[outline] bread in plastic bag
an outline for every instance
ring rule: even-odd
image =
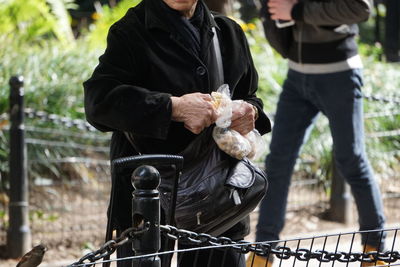
[[[267,146],[265,141],[260,134],[257,129],[254,129],[244,136],[249,142],[251,147],[251,151],[247,156],[249,159],[254,160],[260,158],[266,151],[266,146]]]
[[[252,149],[250,142],[239,133],[237,131],[227,128],[214,127],[213,132],[213,137],[219,148],[226,153],[233,157],[238,159],[242,159],[251,153]]]
[[[215,92],[210,93],[214,101],[212,101],[218,117],[216,121],[216,126],[213,131],[213,138],[220,149],[229,155],[235,158],[240,159],[247,157],[251,159],[255,159],[264,153],[266,146],[264,141],[258,131],[254,129],[245,136],[243,136],[236,131],[228,128],[231,124],[232,110],[236,108],[245,101],[239,100],[231,101],[230,94],[228,85],[224,84]]]
[[[231,123],[232,111],[232,101],[230,97],[230,93],[228,84],[222,84],[216,92],[212,92],[211,94],[212,98],[212,103],[216,111],[217,115],[216,125],[221,128],[225,128],[229,127]]]

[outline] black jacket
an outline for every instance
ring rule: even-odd
[[[343,61],[357,54],[358,52],[355,37],[358,33],[357,23],[365,21],[368,19],[371,12],[372,4],[372,0],[300,0],[292,7],[291,16],[295,22],[294,26],[278,30],[275,26],[275,22],[270,20],[267,5],[269,0],[261,1],[262,6],[261,15],[263,19],[266,35],[271,45],[284,56],[295,62],[300,63],[322,64]],[[287,35],[288,31],[290,34],[289,38]]]
[[[209,70],[213,66],[212,47],[212,27],[214,23],[211,17],[205,20],[206,29],[202,34],[202,47],[200,58],[186,48],[179,36],[173,31],[155,2],[160,0],[144,0],[137,6],[129,10],[126,15],[110,28],[107,41],[107,47],[91,78],[84,83],[85,97],[85,108],[87,120],[100,131],[113,131],[111,146],[111,159],[137,154],[125,137],[123,132],[131,132],[141,152],[145,154],[156,153],[176,154],[184,149],[196,135],[185,129],[182,123],[171,121],[171,103],[170,96],[180,96],[188,93],[197,92],[209,93],[217,89],[211,83],[214,73]],[[223,61],[225,81],[233,92],[233,99],[243,99],[258,107],[259,117],[256,122],[256,127],[262,135],[270,130],[270,122],[262,110],[262,102],[256,95],[258,76],[253,63],[245,36],[239,25],[224,16],[215,16]],[[130,219],[128,207],[131,200],[131,185],[125,184],[130,190],[119,187],[118,197],[119,225]]]

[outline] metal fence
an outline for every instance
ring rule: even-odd
[[[19,156],[24,158],[21,162],[10,154],[10,166],[9,181],[11,186],[13,175],[26,176],[27,180],[27,197],[25,205],[29,207],[27,218],[23,218],[25,226],[29,227],[25,233],[16,233],[29,239],[23,241],[34,244],[43,243],[53,248],[58,247],[66,248],[73,247],[85,248],[98,244],[104,240],[106,224],[106,214],[111,186],[110,171],[110,164],[108,158],[110,135],[100,133],[83,120],[69,118],[41,111],[24,108],[22,103],[20,113],[20,126],[13,125],[10,121],[14,119],[16,114],[3,114],[0,118],[2,134],[9,132],[7,139],[9,143],[14,142],[13,150],[20,150]],[[10,202],[17,208],[22,199],[15,199],[15,193],[21,193],[7,186],[2,176],[4,185],[8,190],[8,195],[0,189],[0,193],[6,198],[0,204],[0,209],[4,211],[0,217],[0,255],[6,254],[5,247],[11,250],[10,244],[16,235],[10,233],[10,224],[17,221],[19,223],[22,216],[18,215],[18,210],[9,209]],[[15,140],[19,135],[23,140]],[[11,168],[18,169],[12,173]],[[21,94],[23,90],[15,90]],[[26,165],[20,163],[26,160]],[[12,212],[17,213],[13,218]]]
[[[211,251],[219,251],[223,254],[229,250],[237,252],[237,257],[241,257],[237,265],[229,265],[230,267],[241,266],[247,257],[248,267],[255,266],[255,255],[265,258],[265,266],[291,266],[295,267],[312,266],[350,266],[354,267],[363,266],[400,266],[400,242],[398,238],[399,228],[385,229],[379,232],[387,236],[388,247],[381,251],[367,251],[365,247],[360,244],[359,236],[367,232],[350,232],[289,239],[266,242],[237,242],[225,237],[215,237],[205,234],[201,234],[167,225],[160,225],[160,233],[167,238],[193,246],[191,248],[163,251],[150,253],[121,258],[103,259],[113,254],[121,246],[137,241],[145,235],[149,228],[129,228],[124,235],[105,243],[101,248],[86,255],[67,267],[90,266],[97,264],[112,264],[117,262],[132,262],[134,267],[160,267],[160,257],[172,257],[172,266],[180,266],[183,255],[188,254],[194,259],[207,256],[205,260],[208,264],[200,267],[212,267],[225,266],[230,259],[221,256],[218,260],[218,266],[215,265],[215,257],[222,255]],[[135,251],[141,251],[138,244]],[[194,263],[193,267],[201,265]],[[279,243],[276,247],[274,243]]]
[[[75,243],[84,236],[87,243],[98,242],[99,238],[103,238],[103,232],[98,230],[105,228],[105,212],[107,208],[110,183],[110,167],[107,159],[109,136],[98,135],[82,120],[70,120],[66,118],[31,110],[25,109],[25,115],[32,120],[25,129],[28,154],[35,156],[28,159],[28,168],[30,202],[30,218],[34,243],[43,242],[49,244],[70,246],[83,245]],[[58,128],[48,128],[44,125],[40,126],[41,122],[53,125]],[[99,234],[94,236],[93,233]],[[36,155],[44,155],[40,157]]]
[[[131,212],[136,216],[132,227],[127,229],[118,237],[107,242],[99,249],[85,255],[68,267],[87,266],[93,266],[100,263],[108,264],[118,261],[127,261],[132,263],[128,266],[143,267],[161,267],[161,258],[176,256],[172,266],[181,266],[182,259],[188,254],[190,263],[186,262],[183,266],[207,266],[211,267],[226,266],[243,266],[245,259],[244,254],[252,252],[248,257],[248,267],[254,264],[254,255],[263,257],[275,266],[400,266],[400,242],[397,238],[399,228],[370,231],[352,232],[292,239],[253,243],[244,241],[235,241],[226,237],[216,237],[203,233],[197,233],[167,225],[160,225],[160,202],[158,188],[160,177],[153,167],[145,166],[139,166],[140,170],[133,175],[132,182],[135,186],[133,191],[132,206],[136,208]],[[186,249],[159,251],[161,246],[161,236],[185,245]],[[108,259],[116,250],[127,244],[131,244],[134,251],[134,256]],[[368,243],[369,237],[373,234],[381,237],[376,246],[384,248],[372,250],[367,246],[363,246],[359,236],[364,235],[363,242]],[[142,161],[142,156],[126,158],[130,165],[136,161]],[[385,246],[381,246],[383,236],[386,238]],[[155,206],[159,209],[149,209]],[[233,262],[232,257],[237,257]],[[197,262],[201,261],[201,265]],[[260,266],[259,262],[256,266]]]
[[[110,187],[110,166],[108,160],[108,147],[110,136],[106,134],[100,134],[83,120],[74,120],[62,116],[29,109],[22,109],[25,121],[24,134],[24,142],[27,147],[27,176],[29,180],[29,221],[33,243],[44,242],[52,246],[75,247],[92,247],[103,242],[106,222],[106,212],[109,199]],[[329,208],[329,195],[330,181],[306,171],[310,162],[303,160],[299,164],[291,186],[291,191],[289,195],[288,210],[293,211],[304,210],[305,207],[313,212],[319,212]],[[396,210],[400,196],[400,181],[399,172],[393,172],[391,179],[381,180],[380,185],[387,213],[397,214]],[[8,206],[9,200],[0,201],[0,210],[4,210],[0,217],[0,247],[6,244],[6,231],[8,227]],[[368,142],[372,143],[383,138],[388,138],[398,143],[399,129],[393,129],[393,131],[368,133]],[[400,115],[398,107],[389,111],[381,112],[372,112],[366,115],[367,121],[382,116],[392,117],[396,120]],[[378,106],[384,103],[400,103],[399,97],[386,98],[374,96],[366,96],[368,103]],[[377,151],[372,157],[381,158],[400,161],[399,151]],[[3,132],[10,130],[8,114],[2,114],[0,118],[0,127]]]

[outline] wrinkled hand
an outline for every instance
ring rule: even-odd
[[[293,7],[297,2],[297,0],[270,0],[268,3],[268,7],[269,11],[271,14],[271,19],[276,20],[292,20],[291,13],[291,11]]]
[[[241,134],[241,135],[245,135],[254,129],[255,125],[255,111],[252,105],[244,101],[240,101],[242,102],[235,103],[235,105],[232,109],[232,120],[231,124],[229,128],[235,130]]]
[[[184,123],[184,127],[193,133],[198,134],[205,128],[209,126],[215,122],[217,116],[212,104],[211,103],[212,98],[209,94],[195,93],[190,93],[192,94],[187,94],[180,97],[171,97],[172,105],[172,120]]]

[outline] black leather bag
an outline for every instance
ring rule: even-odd
[[[255,209],[266,193],[268,184],[266,174],[246,158],[239,160],[230,157],[218,148],[211,136],[212,129],[208,129],[200,135],[180,154],[184,157],[184,167],[176,189],[176,203],[171,203],[173,191],[169,189],[165,190],[165,184],[160,184],[161,196],[161,205],[167,213],[175,206],[175,225],[180,228],[200,233],[207,233],[215,236],[224,233]]]

